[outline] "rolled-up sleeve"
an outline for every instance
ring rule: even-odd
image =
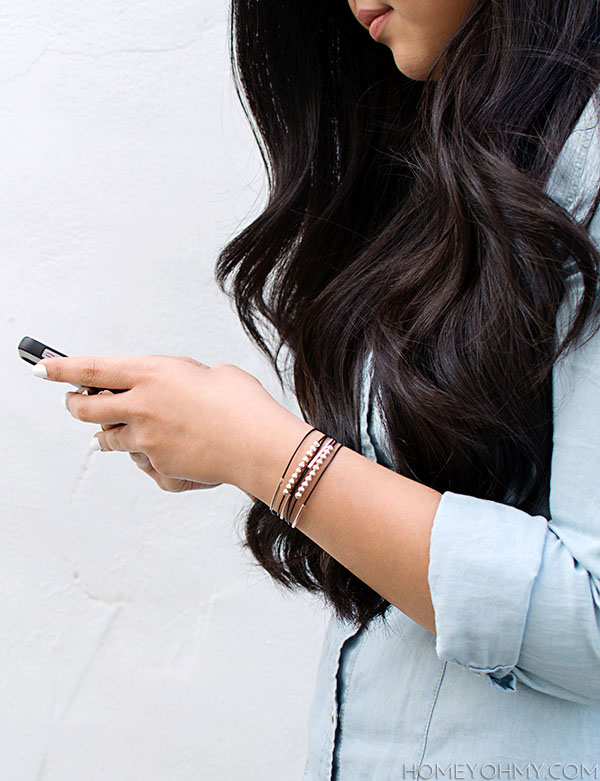
[[[580,702],[600,703],[600,616],[597,585],[592,574],[579,564],[542,516],[531,516],[515,508],[487,500],[446,492],[440,502],[431,533],[429,581],[436,620],[436,652],[441,659],[457,663],[476,673],[486,674],[492,684],[508,692],[515,691],[515,679],[520,679],[539,691]]]
[[[508,693],[516,691],[518,681],[547,694],[582,703],[600,704],[600,333],[556,364],[553,373],[554,407],[554,435],[550,489],[550,517],[534,516],[506,504],[447,491],[442,495],[432,526],[428,577],[436,624],[436,652],[440,658],[487,677],[489,683]]]

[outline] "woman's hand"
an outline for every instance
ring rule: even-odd
[[[209,484],[205,484],[179,478],[167,477],[156,471],[147,455],[141,452],[137,452],[128,454],[140,469],[154,479],[158,486],[163,490],[168,492],[179,493],[190,490],[205,489],[216,487],[222,483]]]
[[[232,364],[218,364],[211,367],[189,358],[153,355],[141,357],[75,357],[46,359],[40,363],[46,367],[49,380],[84,386],[127,390],[119,394],[105,393],[89,396],[76,392],[66,393],[65,403],[69,412],[79,420],[101,424],[103,430],[96,435],[102,450],[129,452],[140,468],[148,473],[164,490],[179,491],[212,487],[225,483],[240,487],[265,445],[265,433],[275,436],[279,425],[295,416],[273,398],[254,376]]]
[[[167,477],[156,471],[147,455],[141,452],[129,452],[131,458],[138,467],[152,478],[162,490],[175,493],[180,493],[191,490],[214,488],[222,483],[210,484],[205,484],[178,478]],[[101,427],[103,431],[115,428],[123,424],[103,424]],[[102,390],[99,395],[111,394],[111,390]],[[81,389],[77,393],[84,392],[85,389]]]

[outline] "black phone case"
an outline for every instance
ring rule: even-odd
[[[23,337],[18,346],[18,352],[21,358],[27,362],[34,365],[44,358],[59,357],[68,357],[67,355],[40,342],[29,337]],[[103,389],[99,388],[87,387],[88,395],[98,394]],[[107,389],[114,393],[120,393],[128,389]],[[88,386],[78,386],[82,388]]]

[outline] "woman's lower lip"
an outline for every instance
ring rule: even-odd
[[[372,38],[377,41],[380,33],[385,25],[390,14],[392,13],[393,9],[391,9],[387,12],[377,17],[371,24],[369,28],[369,31]]]

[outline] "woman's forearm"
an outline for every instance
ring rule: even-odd
[[[441,496],[439,492],[398,474],[344,446],[319,480],[300,516],[295,532],[305,534],[329,554],[401,611],[431,632],[435,632],[434,613],[429,590],[428,577],[430,535],[434,517]],[[277,424],[276,433],[262,432],[253,455],[245,461],[249,465],[240,481],[242,490],[269,505],[286,464],[303,436],[313,427],[288,411]],[[306,440],[307,444],[325,433],[316,432]],[[305,450],[296,457],[299,462]]]
[[[34,371],[50,380],[100,388],[129,388],[129,393],[89,396],[69,392],[66,402],[68,411],[80,420],[101,424],[106,428],[95,436],[102,449],[144,454],[154,474],[195,485],[232,484],[269,505],[287,462],[312,426],[276,401],[253,375],[231,364],[204,365],[192,359],[173,356],[51,357],[37,364]],[[303,533],[393,605],[429,631],[435,632],[434,614],[428,583],[430,536],[441,494],[375,463],[347,447],[342,447],[312,490],[294,533]]]

